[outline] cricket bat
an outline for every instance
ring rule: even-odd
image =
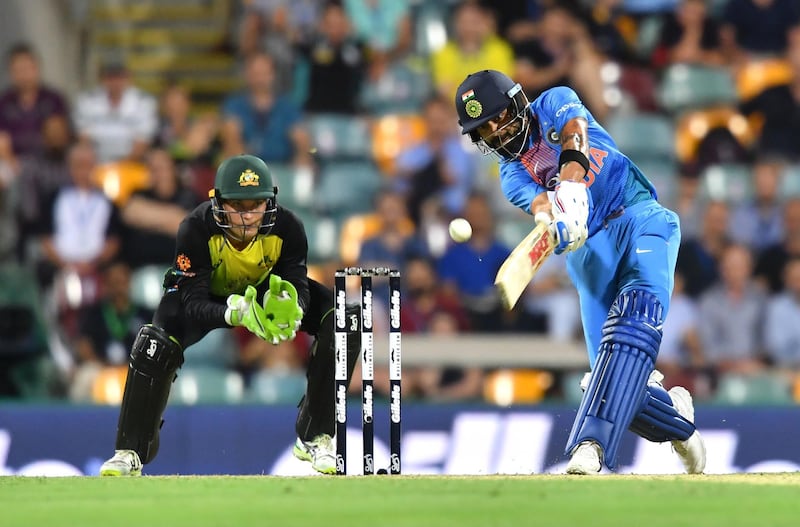
[[[495,279],[495,285],[498,289],[504,306],[508,310],[512,309],[547,257],[551,255],[555,247],[555,241],[547,225],[540,223],[518,244],[504,262],[498,272]]]

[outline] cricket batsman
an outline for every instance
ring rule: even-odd
[[[613,470],[621,438],[626,428],[651,442],[671,442],[687,473],[703,473],[706,460],[705,446],[695,426],[692,397],[683,386],[665,390],[661,384],[663,376],[654,368],[662,336],[662,325],[668,311],[680,238],[679,217],[658,203],[655,188],[635,164],[619,150],[611,137],[597,122],[572,89],[563,86],[546,90],[530,104],[520,85],[499,71],[483,70],[467,76],[456,91],[455,104],[462,130],[482,153],[495,155],[500,161],[500,186],[509,201],[534,217],[534,222],[547,224],[556,244],[555,253],[567,253],[567,270],[579,294],[581,314],[591,369],[583,385],[585,391],[564,452],[570,457],[566,471],[570,474],[597,474],[604,465]]]
[[[299,330],[314,336],[307,373],[307,391],[301,403],[296,424],[297,439],[293,453],[299,459],[310,462],[316,471],[328,474],[335,473],[335,453],[331,437],[334,433],[334,368],[333,294],[331,290],[307,277],[308,244],[303,224],[293,212],[279,205],[270,170],[260,158],[250,155],[230,157],[219,165],[209,200],[187,215],[178,229],[174,263],[165,276],[164,293],[151,324],[142,326],[131,350],[126,384],[120,411],[114,456],[100,467],[101,476],[133,476],[141,474],[142,466],[153,460],[158,452],[160,429],[171,386],[184,359],[184,349],[198,341],[212,329],[243,326],[259,337],[274,344],[293,339]],[[360,334],[355,332],[348,340],[348,370],[351,375],[360,347]],[[358,317],[358,306],[348,306],[348,315]]]

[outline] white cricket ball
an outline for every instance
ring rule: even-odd
[[[451,221],[449,225],[449,234],[454,241],[460,243],[466,242],[471,238],[472,232],[472,228],[469,222],[463,218],[456,218]]]

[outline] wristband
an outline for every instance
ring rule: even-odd
[[[572,149],[566,149],[561,151],[558,162],[559,170],[568,162],[574,161],[582,166],[586,174],[589,170],[589,160],[582,152]]]

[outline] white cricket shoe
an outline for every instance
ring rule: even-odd
[[[680,459],[685,469],[688,474],[699,474],[703,473],[706,463],[706,450],[704,442],[698,431],[696,429],[693,434],[686,440],[675,440],[671,441],[673,449]],[[694,423],[694,409],[691,394],[684,388],[679,386],[675,386],[668,391],[673,403],[674,407],[679,414],[690,422]]]
[[[141,476],[142,464],[139,456],[134,450],[115,450],[114,456],[102,464],[100,470],[100,476]]]
[[[336,470],[336,457],[332,437],[326,434],[320,434],[310,441],[303,441],[299,438],[297,439],[293,449],[293,455],[297,458],[303,461],[310,461],[313,468],[317,471],[324,474],[335,474]]]
[[[599,444],[594,441],[583,441],[574,450],[566,469],[566,474],[581,475],[589,475],[599,473],[602,466],[602,450]]]

